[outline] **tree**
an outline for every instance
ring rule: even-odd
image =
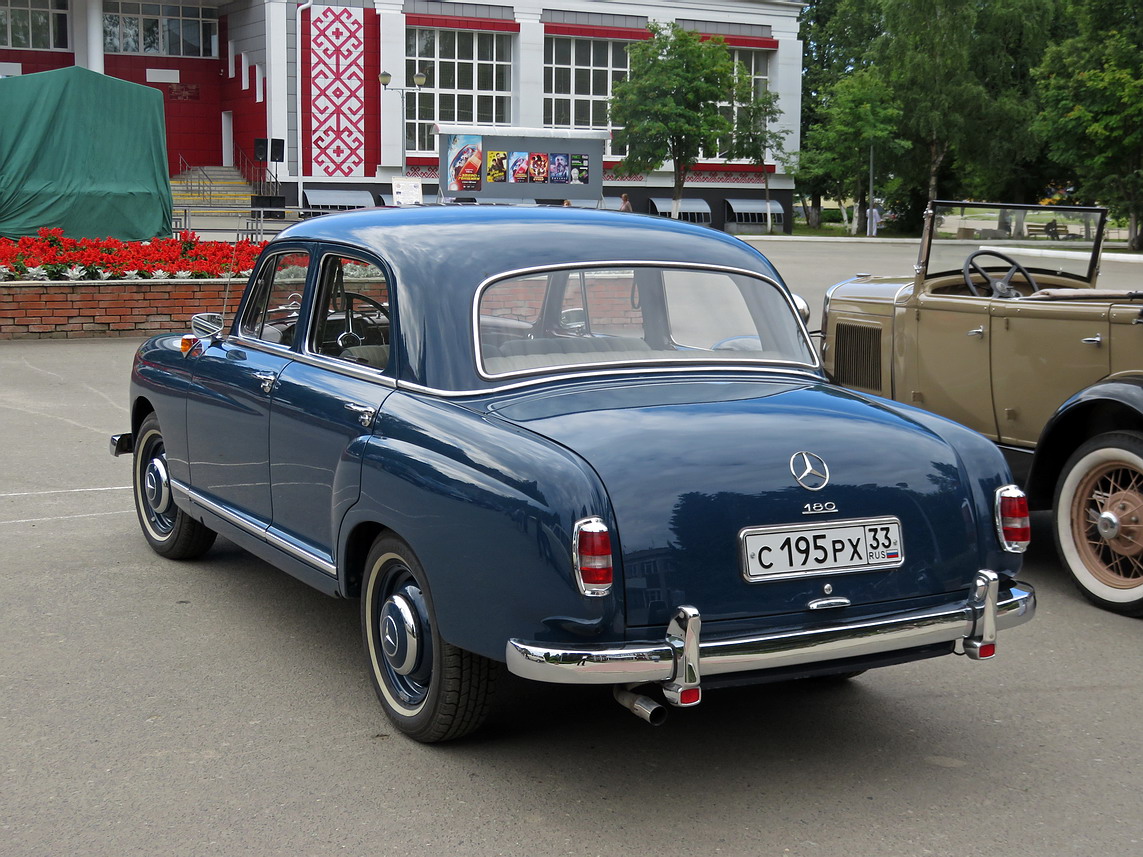
[[[865,68],[840,79],[833,87],[820,116],[821,121],[810,130],[803,148],[814,154],[800,165],[797,174],[798,180],[808,177],[830,191],[844,212],[844,200],[850,198],[857,200],[856,228],[863,224],[865,208],[873,202],[867,198],[868,186],[867,179],[872,150],[879,152],[881,162],[902,149],[904,145],[895,137],[902,113],[882,79]]]
[[[612,123],[623,127],[615,129],[614,142],[628,151],[621,166],[632,172],[653,171],[671,159],[674,173],[673,217],[677,217],[684,184],[693,166],[704,153],[727,147],[734,149],[736,139],[760,111],[746,95],[726,44],[718,37],[707,40],[676,25],[649,24],[651,38],[629,46],[629,77],[614,85],[610,105]]]
[[[928,198],[937,198],[938,177],[952,149],[979,129],[973,120],[984,101],[984,91],[970,62],[970,47],[974,38],[977,9],[975,0],[881,0],[885,31],[874,47],[875,64],[871,67],[882,79],[901,108],[900,136],[909,143],[911,151],[897,161],[897,169],[904,172],[917,163],[924,169]]]
[[[1143,17],[1133,5],[1098,0],[1074,0],[1073,4],[1078,34],[1049,49],[1038,72],[1043,106],[1039,119],[1051,153],[1057,160],[1076,169],[1081,196],[1104,203],[1117,215],[1129,218],[1129,248],[1143,250],[1139,227],[1143,217],[1143,50]]]

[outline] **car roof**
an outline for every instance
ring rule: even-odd
[[[406,351],[401,380],[444,390],[471,390],[486,386],[475,374],[475,353],[470,316],[475,290],[485,281],[512,272],[531,268],[575,264],[670,262],[722,266],[756,272],[782,283],[780,276],[764,256],[744,241],[710,228],[660,217],[558,206],[506,206],[453,204],[365,209],[316,217],[284,229],[268,248],[286,240],[331,242],[372,252],[391,267],[395,281],[399,321]]]

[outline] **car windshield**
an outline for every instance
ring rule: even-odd
[[[482,374],[487,378],[566,367],[637,363],[707,364],[762,361],[817,366],[814,351],[789,299],[778,285],[762,277],[731,271],[669,266],[608,266],[547,270],[510,277],[486,285],[477,295],[476,334]]]
[[[929,277],[961,271],[967,255],[977,250],[993,250],[1015,259],[1031,270],[1057,273],[1089,283],[1093,280],[1104,223],[1105,212],[1101,209],[1060,206],[1025,206],[954,202],[933,202],[932,217],[927,227],[928,243],[923,242],[920,261]]]

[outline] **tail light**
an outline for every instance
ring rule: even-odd
[[[1014,485],[1007,485],[997,489],[995,512],[997,531],[1003,550],[1020,554],[1026,550],[1030,542],[1030,521],[1026,494]]]
[[[608,595],[613,581],[613,565],[610,533],[600,517],[593,517],[580,520],[576,523],[573,538],[573,562],[579,588],[584,595],[597,597]]]

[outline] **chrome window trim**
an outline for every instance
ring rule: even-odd
[[[820,357],[787,287],[767,275],[744,268],[704,263],[637,260],[610,260],[606,261],[584,261],[535,266],[500,272],[483,280],[475,290],[471,310],[472,337],[477,373],[482,380],[490,381],[539,374],[546,378],[553,377],[550,373],[555,367],[520,370],[492,374],[485,370],[481,348],[479,322],[479,305],[483,293],[494,284],[509,279],[537,274],[568,270],[616,268],[661,268],[708,271],[747,276],[771,285],[785,301],[797,325],[806,348],[813,358],[811,363],[789,360],[743,360],[733,365],[740,369],[765,366],[793,366],[821,370]],[[639,360],[639,366],[670,367],[674,361],[667,359]],[[587,363],[579,365],[593,369],[597,367],[630,365],[630,361],[609,363]],[[690,366],[681,368],[711,368],[719,366],[721,362],[696,364],[690,360]]]
[[[279,343],[272,343],[240,333],[232,333],[223,340],[226,344],[240,346],[264,353],[294,358],[299,353],[290,346],[285,346]]]
[[[398,385],[393,377],[383,374],[383,370],[364,364],[355,363],[331,356],[307,351],[305,352],[295,352],[295,362],[334,372],[360,380],[376,383],[395,390]]]
[[[785,368],[772,363],[688,366],[673,366],[669,364],[648,362],[637,367],[615,368],[604,368],[599,364],[591,364],[591,370],[567,374],[536,376],[493,387],[470,390],[449,390],[422,385],[413,382],[398,380],[396,386],[399,390],[450,398],[467,398],[498,394],[524,388],[566,381],[592,380],[596,378],[619,375],[628,376],[638,375],[647,377],[664,374],[687,374],[702,375],[714,373],[723,374],[788,375],[819,383],[825,381],[822,375],[807,368]]]
[[[179,493],[192,504],[201,506],[225,521],[279,549],[297,559],[335,578],[338,576],[336,565],[313,553],[305,550],[272,532],[267,528],[257,524],[217,503],[184,483],[171,479],[172,489]]]

